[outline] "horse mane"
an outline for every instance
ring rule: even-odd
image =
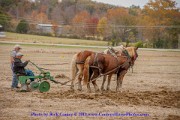
[[[126,47],[125,49],[127,50],[130,56],[130,57],[134,57],[135,55],[135,51],[134,53],[135,47]]]

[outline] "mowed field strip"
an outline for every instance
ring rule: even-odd
[[[22,34],[7,32],[6,33],[6,38],[0,38],[0,41],[5,41],[18,42],[35,43],[42,43],[57,44],[61,44],[78,45],[82,45],[99,46],[107,46],[107,42],[106,41],[102,41],[88,40],[77,39],[61,38],[54,37],[42,36],[36,35]]]

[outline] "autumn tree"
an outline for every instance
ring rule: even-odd
[[[136,24],[136,20],[133,16],[129,15],[128,10],[124,8],[112,8],[114,9],[110,9],[107,11],[107,15],[108,21],[112,24],[119,25],[123,25],[127,26],[130,25],[134,25]]]
[[[114,35],[118,35],[114,38],[117,38],[116,42],[117,41],[120,39],[123,41],[127,41],[127,37],[126,34],[128,33],[126,33],[129,28],[126,28],[126,26],[132,26],[136,25],[137,21],[136,22],[136,17],[132,15],[130,15],[128,9],[122,8],[112,8],[114,9],[109,9],[107,12],[107,17],[109,26],[112,26],[109,28],[109,32],[111,32],[111,39]]]
[[[89,13],[86,11],[82,11],[76,15],[73,19],[73,23],[76,24],[84,24],[90,17]]]
[[[99,19],[95,17],[93,17],[89,19],[86,21],[86,29],[88,34],[94,36],[95,36],[96,33],[97,35],[97,26]]]
[[[85,28],[86,22],[90,17],[89,13],[86,11],[82,11],[80,12],[74,17],[72,21],[73,23],[74,28],[74,32],[78,35],[82,36],[81,37],[85,36],[86,32],[85,34]]]
[[[33,20],[34,21],[38,23],[47,23],[49,21],[47,15],[43,12],[33,11],[31,15],[31,17]]]
[[[152,1],[152,0],[144,6],[143,13],[143,17],[144,21],[148,21],[148,25],[149,24],[153,26],[159,26],[159,29],[154,29],[151,35],[153,38],[151,39],[154,45],[154,47],[167,47],[165,48],[172,46],[172,44],[177,44],[178,40],[177,34],[174,35],[169,33],[169,35],[167,35],[166,27],[165,29],[164,27],[160,27],[162,26],[166,26],[173,25],[173,23],[177,23],[174,21],[179,21],[180,17],[178,14],[179,14],[178,8],[176,8],[176,2],[171,0],[158,0]],[[168,29],[170,29],[171,28],[167,28]],[[176,39],[176,40],[173,39],[177,38]],[[149,35],[149,32],[148,33]]]
[[[155,25],[169,25],[173,19],[175,14],[178,12],[178,8],[176,8],[176,2],[171,0],[156,0],[154,1],[150,0],[150,2],[145,5],[143,11],[144,11],[144,15],[147,17],[149,17],[154,24]]]
[[[105,34],[107,27],[107,18],[106,17],[102,17],[99,21],[97,27],[97,31],[100,35],[104,37],[105,35]]]
[[[137,6],[133,5],[129,7],[129,14],[134,16],[138,16],[140,14],[141,10],[139,6]]]

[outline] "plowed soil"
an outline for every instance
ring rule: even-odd
[[[70,90],[70,86],[65,86],[51,82],[50,81],[51,88],[48,92],[42,93],[35,91],[22,93],[22,92],[11,91],[12,72],[10,68],[9,55],[13,47],[13,45],[2,44],[4,45],[0,45],[1,50],[0,53],[0,86],[1,84],[0,93],[0,119],[5,120],[16,119],[20,120],[39,119],[58,119],[62,120],[71,119],[112,119],[145,120],[145,119],[149,120],[153,119],[157,120],[161,119],[172,120],[176,120],[180,119],[180,52],[151,51],[139,50],[138,52],[139,56],[134,67],[134,72],[128,71],[124,79],[122,87],[122,92],[115,93],[116,81],[114,76],[111,82],[111,91],[95,92],[91,84],[92,93],[87,92],[86,86],[84,86],[82,91],[77,91],[77,83],[74,91]],[[27,60],[29,59],[41,67],[49,70],[53,76],[61,75],[63,74],[70,77],[70,63],[73,55],[80,51],[85,50],[85,48],[63,48],[43,46],[23,46],[22,52],[24,55],[23,60]],[[92,114],[98,114],[101,113],[119,113],[124,114],[128,113],[137,114],[146,114],[146,116],[130,116],[125,115],[117,116],[92,116]],[[28,64],[27,68],[31,69],[38,75],[38,70],[32,65]],[[64,82],[68,80],[66,77],[59,76],[59,78],[54,78],[58,81]],[[101,87],[102,79],[101,77],[97,81],[99,87]],[[87,50],[99,51],[103,51],[103,49],[89,49]],[[81,112],[88,113],[84,116],[79,115]],[[70,83],[66,84],[70,85]]]

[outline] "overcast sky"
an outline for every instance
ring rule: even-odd
[[[139,5],[142,9],[143,7],[149,0],[92,0],[95,1],[100,2],[107,3],[120,6],[128,7],[132,5],[133,4],[137,6]],[[177,7],[180,7],[180,0],[174,0],[178,3]]]

